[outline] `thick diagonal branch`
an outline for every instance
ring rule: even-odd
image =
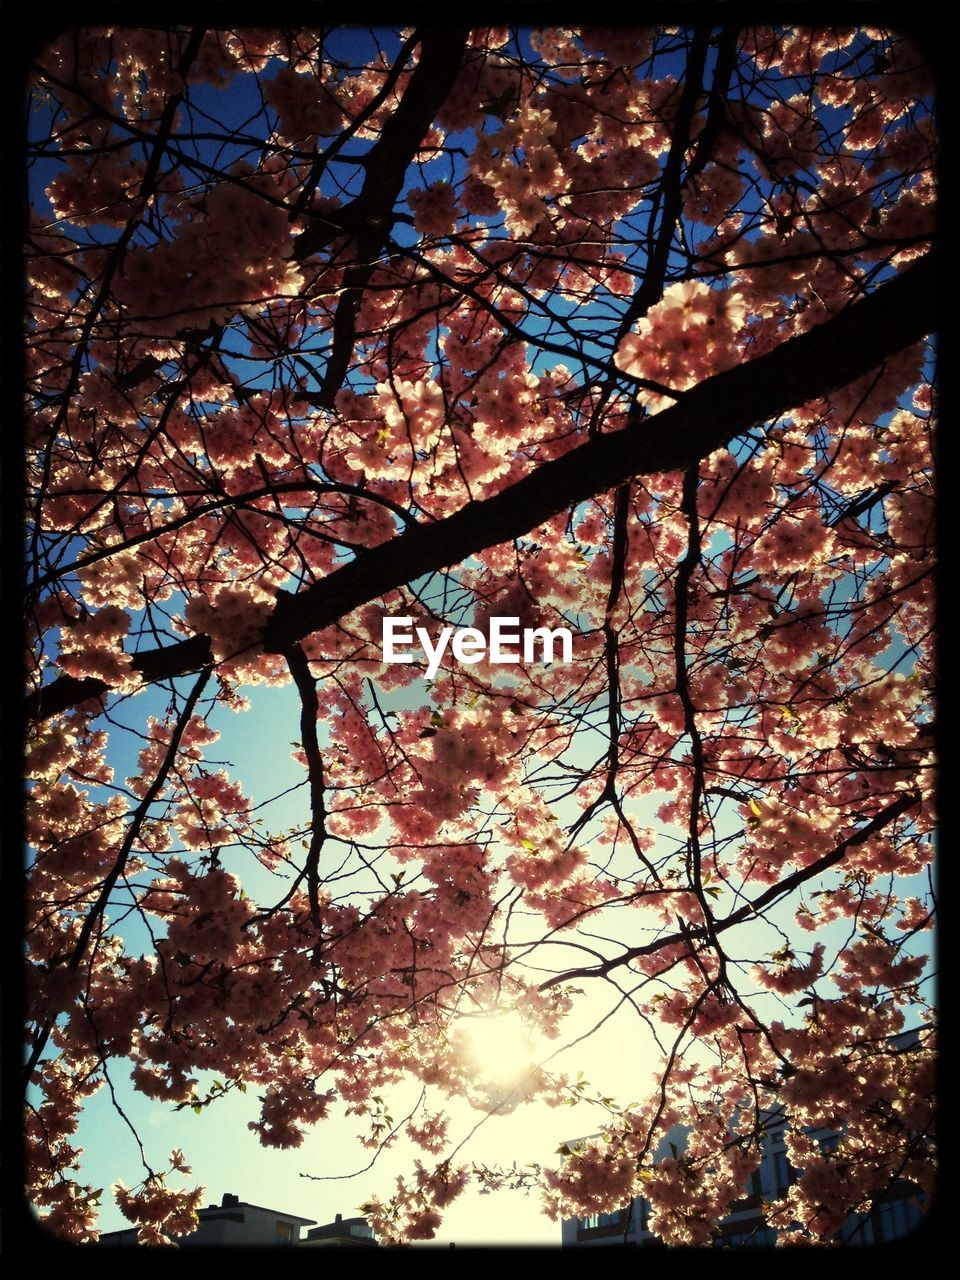
[[[354,236],[355,260],[347,266],[333,322],[332,340],[317,402],[330,408],[347,374],[356,339],[356,314],[380,253],[388,240],[405,176],[437,114],[456,83],[466,46],[467,30],[463,28],[426,30],[420,35],[421,57],[396,111],[385,121],[378,141],[364,158],[365,178],[360,194],[349,204],[309,226],[295,241],[293,257],[301,261],[344,233]]]
[[[753,426],[855,381],[932,331],[936,315],[936,264],[929,255],[867,298],[806,333],[786,341],[771,352],[708,379],[682,395],[677,404],[652,417],[632,421],[624,430],[594,437],[580,447],[541,466],[498,495],[466,505],[449,517],[411,530],[370,551],[297,594],[281,592],[263,634],[266,649],[278,653],[312,633],[335,622],[354,609],[417,578],[457,564],[476,552],[521,536],[558,513],[633,476],[686,469]],[[179,644],[135,655],[133,665],[147,683],[194,671],[211,660],[208,638],[199,635]],[[101,680],[62,677],[29,697],[28,714],[44,718],[108,691]]]
[[[456,82],[466,45],[468,30],[459,26],[442,29],[426,29],[419,33],[420,57],[396,111],[386,119],[377,142],[363,158],[365,178],[360,194],[346,206],[323,215],[297,237],[293,253],[295,260],[302,260],[317,252],[341,234],[379,235],[381,245],[389,233],[390,215],[396,206],[406,174],[435,118]]]

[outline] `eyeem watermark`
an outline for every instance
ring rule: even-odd
[[[382,628],[382,653],[384,662],[408,664],[415,661],[413,652],[405,652],[418,640],[427,661],[426,678],[433,680],[449,643],[454,660],[465,665],[475,665],[487,657],[492,664],[518,664],[522,659],[524,663],[552,663],[555,659],[555,642],[559,640],[560,662],[569,663],[572,659],[572,636],[570,630],[563,627],[552,629],[541,627],[520,629],[519,617],[491,617],[489,623],[489,637],[477,628],[444,626],[441,630],[435,646],[426,628],[418,627],[412,632],[413,617],[384,617]]]

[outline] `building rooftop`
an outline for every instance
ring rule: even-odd
[[[356,1216],[344,1219],[338,1212],[334,1222],[315,1227],[308,1232],[304,1243],[310,1244],[378,1246],[373,1231],[366,1219],[362,1216]]]
[[[288,1212],[274,1209],[242,1201],[236,1195],[229,1193],[224,1193],[220,1205],[208,1205],[198,1210],[198,1215],[202,1217],[215,1214],[219,1215],[225,1211],[250,1209],[280,1216],[286,1219],[306,1225],[312,1225],[316,1223],[316,1219],[311,1219]]]

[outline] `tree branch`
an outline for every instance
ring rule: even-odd
[[[309,662],[301,646],[295,644],[285,655],[292,676],[297,686],[301,701],[301,742],[307,763],[310,791],[311,821],[311,837],[304,868],[284,900],[289,900],[303,878],[306,877],[312,924],[319,930],[321,926],[319,894],[319,862],[322,849],[327,837],[323,761],[317,733],[317,720],[319,705],[315,681],[309,669]]]
[[[356,236],[356,260],[345,269],[342,291],[333,320],[332,340],[318,398],[320,405],[331,408],[347,373],[356,338],[356,313],[379,256],[390,235],[395,207],[409,166],[413,161],[435,117],[455,85],[466,46],[467,28],[426,30],[420,35],[421,55],[398,108],[384,123],[379,140],[363,159],[366,175],[360,194],[350,204],[308,227],[295,241],[293,259],[303,260],[345,232]]]
[[[547,462],[503,492],[466,505],[447,518],[411,530],[370,551],[299,593],[280,592],[272,615],[264,629],[265,650],[276,654],[362,605],[417,578],[457,564],[478,551],[517,538],[563,510],[633,476],[686,469],[757,424],[850,383],[925,336],[935,327],[937,266],[931,254],[873,293],[807,333],[790,339],[768,353],[708,379],[681,396],[677,404],[645,420],[635,416],[624,430],[597,436],[558,459]],[[171,646],[134,655],[133,666],[147,683],[192,672],[210,661],[209,641],[201,635]],[[28,697],[28,715],[43,719],[109,690],[102,680],[62,677]]]
[[[841,861],[849,849],[859,846],[920,802],[920,794],[910,791],[903,794],[857,831],[841,842],[832,850],[808,866],[800,868],[769,887],[755,899],[747,903],[728,916],[713,923],[710,929],[700,926],[663,936],[650,943],[631,948],[597,966],[571,970],[554,976],[540,985],[540,991],[584,977],[606,977],[611,971],[645,955],[650,955],[679,943],[702,939],[712,940],[718,934],[755,916],[768,906]]]

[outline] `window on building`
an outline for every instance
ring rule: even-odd
[[[715,1241],[715,1245],[732,1248],[769,1247],[774,1245],[776,1240],[776,1233],[769,1227],[753,1226],[741,1230],[729,1232]]]
[[[782,1194],[793,1184],[792,1171],[784,1151],[776,1151],[773,1156],[773,1162],[775,1190],[778,1194]]]
[[[873,1218],[876,1238],[883,1242],[891,1242],[902,1238],[918,1225],[922,1218],[922,1211],[914,1198],[897,1198],[881,1205],[874,1211]]]
[[[276,1243],[283,1244],[289,1244],[293,1243],[294,1237],[294,1225],[288,1221],[278,1220],[276,1224],[276,1232],[275,1237]]]
[[[607,1232],[622,1231],[626,1225],[626,1216],[627,1210],[623,1209],[617,1211],[602,1213],[595,1213],[578,1219],[579,1232],[602,1231],[606,1230]]]

